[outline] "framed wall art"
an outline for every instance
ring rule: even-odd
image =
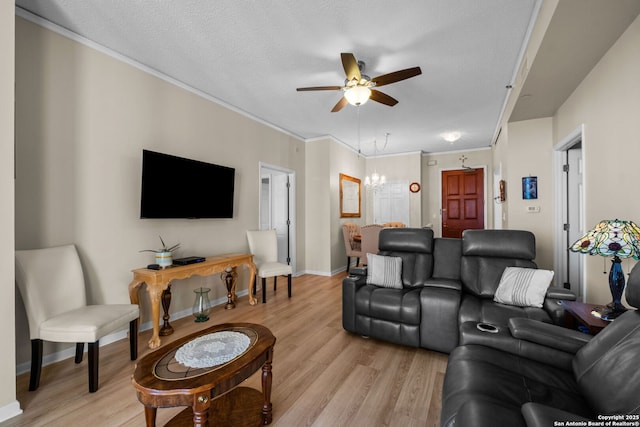
[[[361,217],[361,180],[344,174],[340,174],[340,218]]]
[[[533,176],[527,177],[522,177],[522,198],[526,200],[534,199],[538,199],[537,177]]]

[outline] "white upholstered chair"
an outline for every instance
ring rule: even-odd
[[[257,268],[257,277],[262,278],[262,297],[263,303],[266,303],[266,279],[270,277],[274,277],[274,291],[276,290],[277,284],[277,276],[287,276],[288,280],[288,296],[290,299],[292,292],[291,286],[292,266],[278,262],[277,257],[278,252],[277,247],[277,239],[275,230],[249,230],[247,235],[250,251],[254,256],[254,262]]]
[[[74,244],[52,248],[16,251],[16,281],[23,299],[28,319],[31,342],[32,354],[29,391],[37,390],[39,384],[42,364],[43,348],[43,341],[76,343],[75,363],[81,363],[84,351],[84,343],[88,343],[88,374],[89,392],[97,392],[98,384],[99,339],[107,335],[124,329],[129,325],[131,361],[137,359],[137,340],[139,309],[138,305],[128,304],[87,305],[84,277],[79,257]]]

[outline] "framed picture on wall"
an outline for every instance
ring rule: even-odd
[[[523,199],[527,200],[532,199],[538,199],[537,182],[537,177],[533,176],[527,177],[522,177],[522,195]]]
[[[356,178],[340,173],[340,218],[359,218],[361,215],[361,183],[360,179]]]

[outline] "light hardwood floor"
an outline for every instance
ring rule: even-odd
[[[274,353],[272,398],[273,408],[273,426],[403,426],[438,426],[441,406],[441,390],[447,359],[446,355],[365,338],[345,332],[341,325],[341,284],[344,273],[331,277],[306,275],[293,279],[293,298],[287,299],[286,281],[280,280],[278,291],[274,294],[271,281],[268,282],[267,304],[249,306],[247,296],[239,298],[236,310],[225,310],[222,305],[212,308],[210,321],[198,325],[189,318],[172,321],[176,333],[162,339],[165,343],[216,323],[241,322],[259,323],[269,327],[277,339]],[[17,377],[17,396],[24,413],[0,424],[4,427],[15,426],[145,426],[143,407],[138,401],[130,381],[135,363],[129,360],[127,338],[100,348],[100,388],[95,394],[89,394],[87,388],[86,358],[79,366],[70,359],[43,368],[40,386],[36,392],[28,392],[28,373]],[[184,408],[158,408],[157,426],[161,426]],[[151,331],[143,331],[139,337],[139,358],[149,351],[146,344]],[[244,384],[260,389],[260,376],[256,373]]]

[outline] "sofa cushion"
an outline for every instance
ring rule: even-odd
[[[372,253],[367,253],[367,276],[366,283],[372,285],[379,286],[387,288],[402,289],[402,281],[401,277],[402,269],[402,258],[398,257],[392,257],[370,254]]]
[[[458,238],[435,238],[434,242],[433,257],[434,255],[433,277],[440,279],[460,280],[460,276],[462,251],[462,240]]]
[[[495,302],[491,299],[479,298],[473,295],[463,293],[458,317],[460,326],[467,321],[478,322],[483,322],[501,326],[508,326],[509,319],[518,317],[523,318],[527,318],[553,324],[551,317],[543,308],[531,307],[521,307],[503,304]]]
[[[555,273],[549,270],[513,267],[506,267],[503,273],[493,300],[499,303],[524,307],[536,307],[541,308],[543,304],[547,290]]]
[[[462,245],[462,254],[465,256],[475,256],[505,258],[515,258],[532,260],[536,258],[535,243],[535,238],[534,234],[528,231],[520,230],[466,230],[463,232]]]
[[[536,268],[536,264],[532,261],[509,258],[498,258],[463,256],[461,263],[461,276],[465,292],[481,297],[494,299],[493,298],[505,268],[510,267]]]
[[[432,276],[433,268],[433,231],[429,229],[411,228],[386,228],[381,230],[379,238],[379,250],[378,255],[402,257],[402,280],[404,288],[415,288],[422,287],[426,279]]]
[[[419,325],[421,317],[420,302],[420,289],[394,289],[386,288],[370,285],[364,285],[356,291],[356,315],[364,315],[372,318],[406,324]]]
[[[467,230],[463,231],[462,246],[461,277],[465,291],[481,297],[493,298],[503,272],[506,267],[513,267],[536,268],[535,260],[535,237],[531,232],[519,230]]]
[[[522,405],[529,402],[540,403],[588,417],[594,416],[585,399],[581,396],[579,388],[574,379],[572,372],[480,345],[463,345],[453,350],[449,356],[447,371],[443,388],[443,408],[441,416],[442,425],[455,425],[459,413],[462,417],[475,422],[471,425],[491,425],[480,423],[482,416],[474,420],[466,417],[475,414],[480,415],[476,410],[493,408],[499,412],[502,425],[516,426],[525,425],[521,413]],[[458,422],[457,425],[469,425]],[[490,417],[484,420],[494,419]]]

